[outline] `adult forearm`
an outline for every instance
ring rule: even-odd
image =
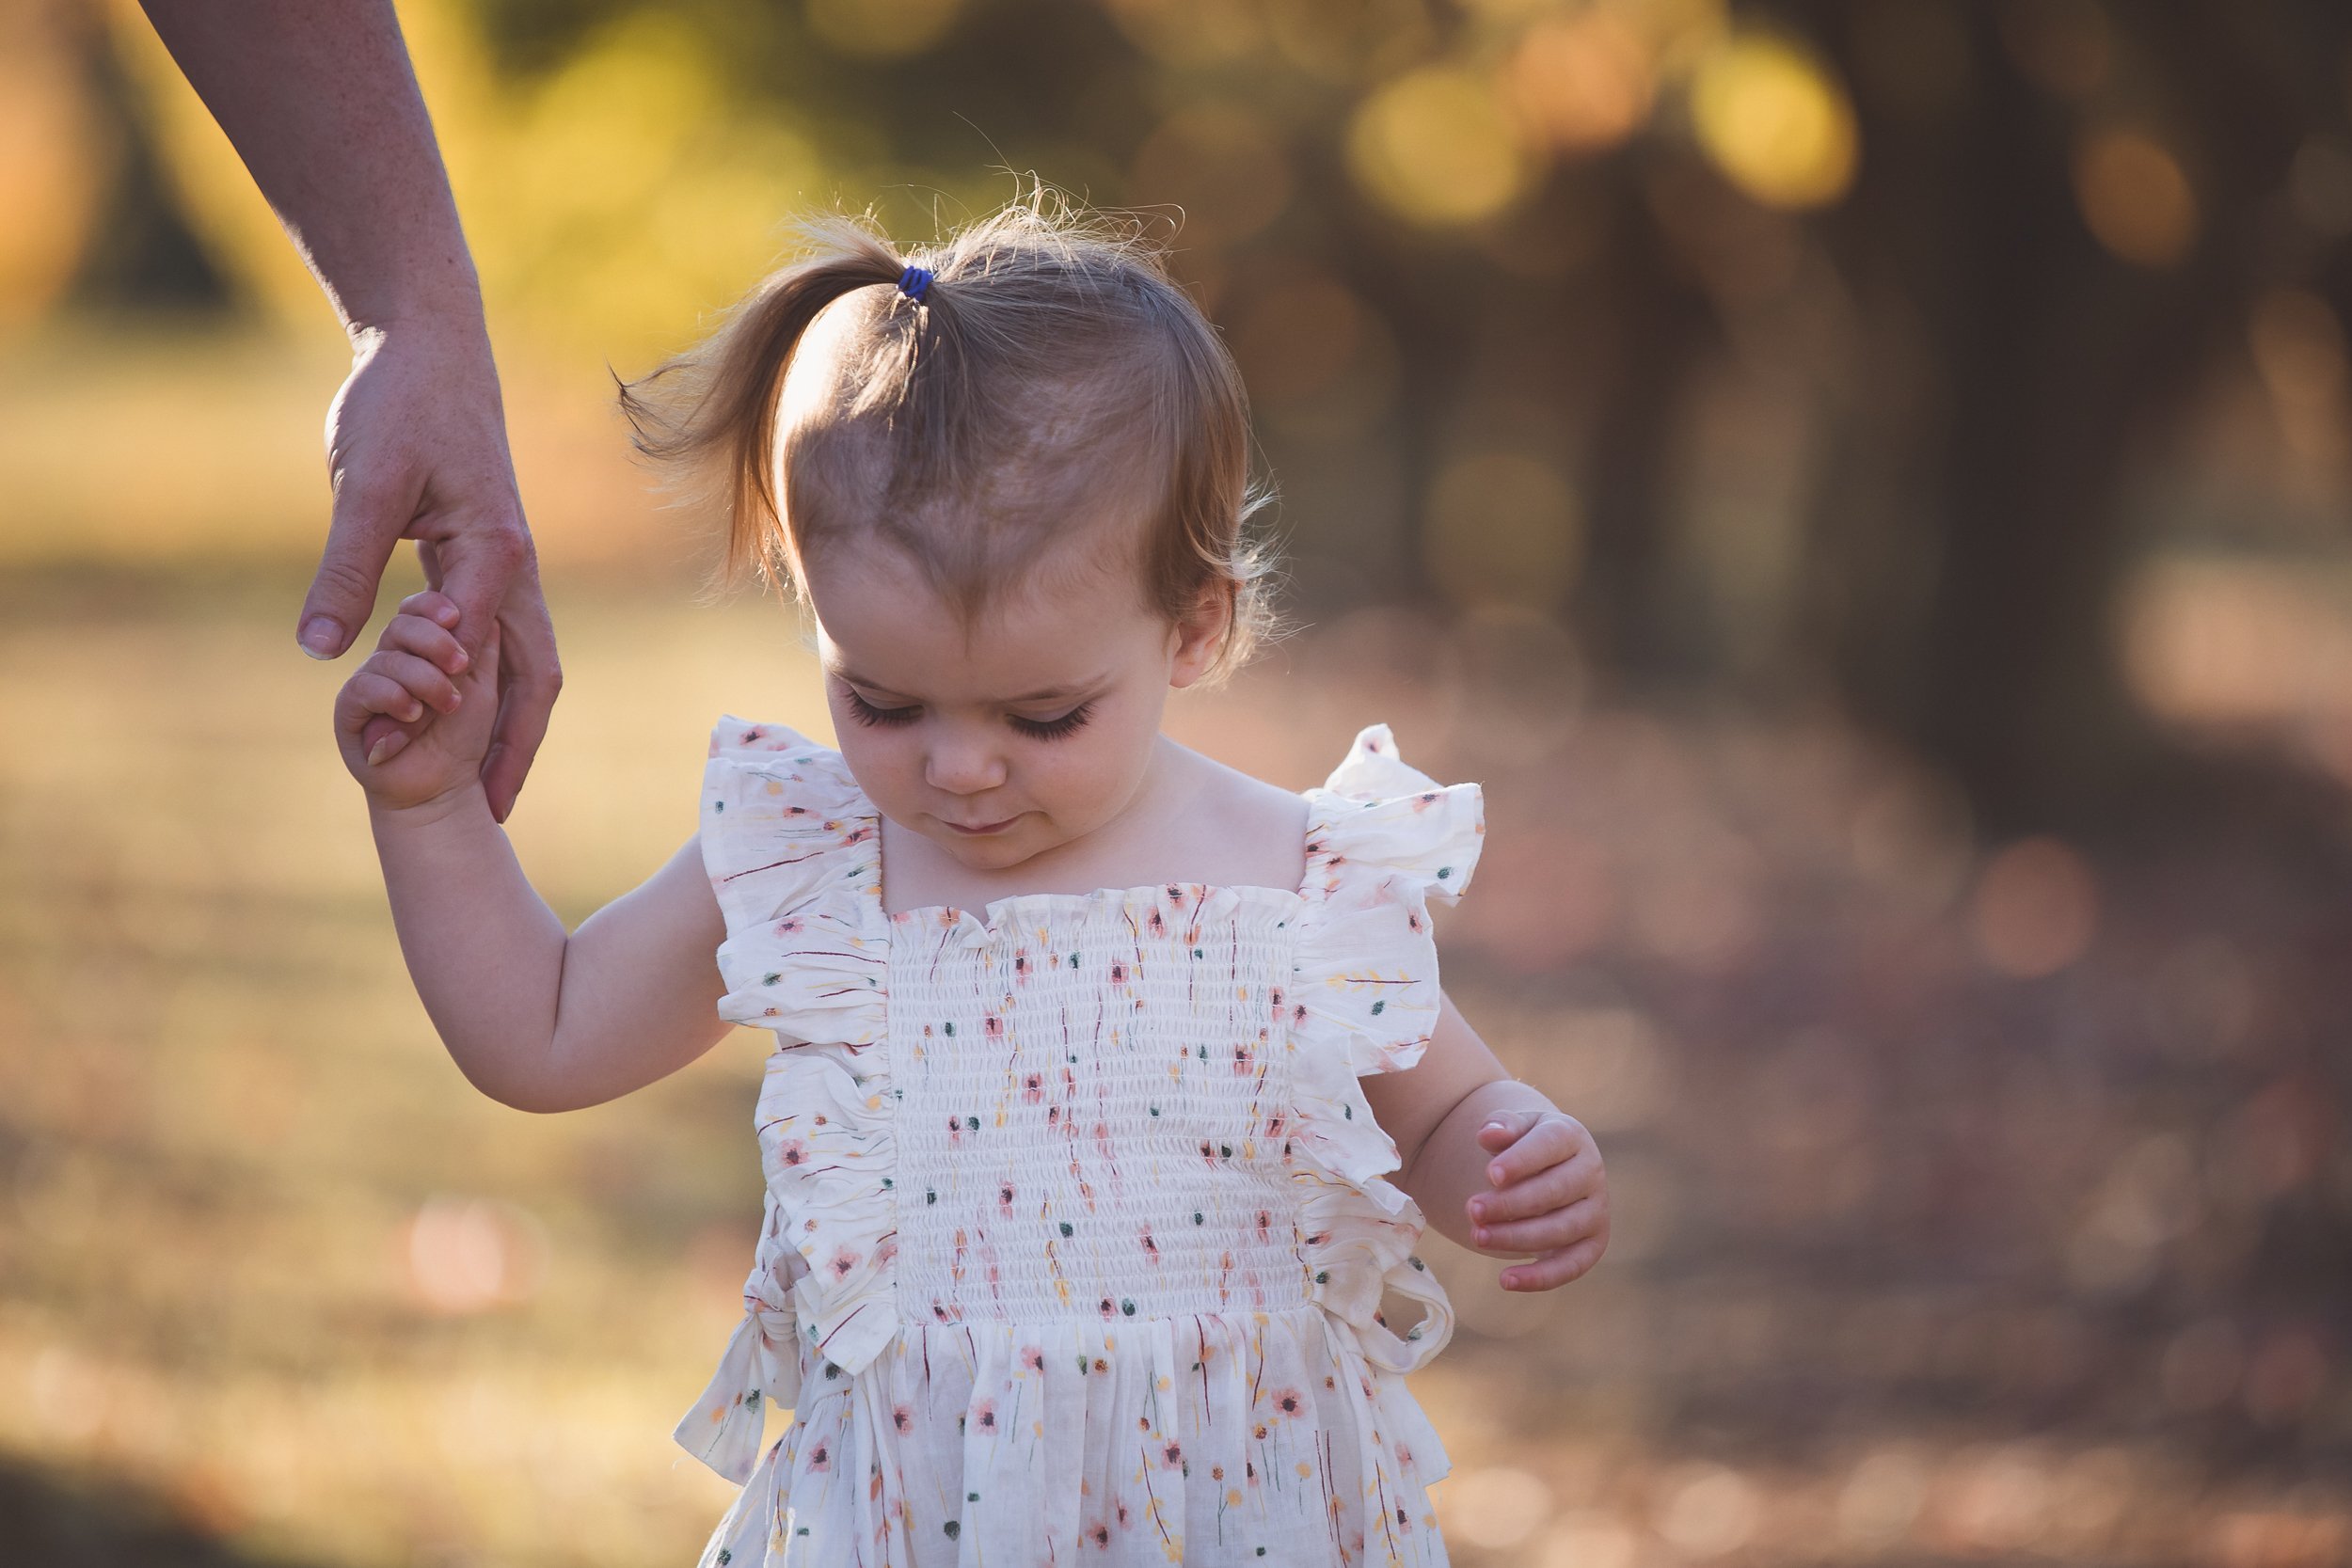
[[[371,809],[372,824],[400,943],[416,989],[436,1028],[464,1075],[486,1095],[520,1109],[535,1109],[547,1090],[569,942],[565,927],[528,880],[477,782],[441,802],[403,810]]]
[[[1557,1110],[1543,1093],[1519,1080],[1503,1078],[1488,1082],[1467,1094],[1428,1135],[1416,1159],[1398,1183],[1421,1207],[1428,1226],[1464,1247],[1496,1256],[1525,1257],[1525,1252],[1480,1246],[1475,1241],[1466,1208],[1470,1198],[1491,1188],[1486,1170],[1494,1156],[1477,1142],[1477,1131],[1490,1114],[1502,1110]]]
[[[350,330],[360,330],[398,320],[429,317],[479,325],[479,287],[435,136],[389,0],[141,0],[158,34],[236,150]]]

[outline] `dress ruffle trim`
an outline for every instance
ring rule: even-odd
[[[751,724],[728,716],[714,729],[705,779],[701,840],[706,867],[727,925],[717,960],[727,990],[718,1010],[726,1020],[776,1032],[779,1043],[768,1062],[755,1116],[771,1212],[745,1293],[746,1311],[708,1387],[675,1431],[681,1444],[728,1479],[742,1483],[754,1470],[767,1403],[790,1405],[799,1394],[792,1337],[804,1338],[816,1357],[852,1374],[869,1363],[896,1333],[896,1102],[884,1042],[889,936],[881,903],[878,819],[839,754],[784,726]]]
[[[1404,763],[1386,724],[1365,727],[1324,787],[1307,791],[1311,811],[1302,926],[1286,1007],[1293,1046],[1295,1179],[1309,1185],[1299,1209],[1312,1298],[1353,1327],[1366,1360],[1398,1374],[1422,1366],[1450,1340],[1455,1319],[1443,1290],[1413,1249],[1425,1222],[1413,1198],[1385,1178],[1401,1164],[1395,1143],[1376,1122],[1357,1079],[1362,1074],[1410,1069],[1423,1054],[1440,1008],[1438,960],[1427,903],[1454,903],[1468,887],[1484,844],[1483,790],[1474,783],[1443,785]],[[1386,1291],[1421,1302],[1422,1319],[1401,1336],[1389,1327],[1379,1309]]]

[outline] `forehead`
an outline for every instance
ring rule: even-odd
[[[1038,575],[1013,595],[996,598],[967,626],[898,549],[873,545],[803,562],[805,581],[818,626],[820,654],[829,672],[853,673],[877,690],[934,702],[1000,702],[1091,681],[1154,652],[1161,629],[1113,576],[1071,567]]]

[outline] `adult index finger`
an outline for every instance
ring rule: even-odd
[[[520,575],[499,623],[501,698],[492,741],[480,776],[495,820],[503,822],[512,809],[546,734],[562,682],[553,629],[534,564]]]

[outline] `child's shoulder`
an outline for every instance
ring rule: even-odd
[[[1185,816],[1192,832],[1201,837],[1200,852],[1215,862],[1250,869],[1215,879],[1296,888],[1304,872],[1305,845],[1311,827],[1311,805],[1306,795],[1280,787],[1210,756],[1177,745],[1191,777],[1185,792]]]

